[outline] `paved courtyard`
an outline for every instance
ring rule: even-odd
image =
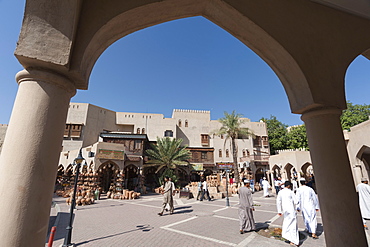
[[[231,197],[230,202],[231,207],[225,207],[225,199],[201,202],[194,199],[175,199],[175,211],[173,215],[165,214],[161,216],[156,215],[161,209],[162,195],[151,194],[143,196],[139,199],[133,200],[115,200],[111,199],[101,200],[92,205],[86,206],[79,206],[75,212],[75,220],[73,225],[72,242],[79,246],[97,246],[101,247],[116,246],[189,246],[249,246],[253,247],[274,246],[290,246],[285,242],[264,237],[254,232],[243,234],[239,234],[239,226],[237,206],[238,200],[237,196]],[[273,227],[281,227],[283,218],[276,215],[276,197],[264,198],[260,191],[253,195],[256,206],[255,219],[258,228]],[[68,223],[68,214],[69,208],[66,204],[64,198],[54,198],[56,206],[52,208],[50,220],[52,225],[57,225],[57,230],[53,246],[62,246],[65,235],[65,228]],[[320,212],[318,218],[318,231],[319,239],[315,240],[305,234],[305,238],[301,240],[302,246],[325,246],[325,236],[321,222]],[[304,230],[303,220],[300,213],[298,220],[300,231]]]

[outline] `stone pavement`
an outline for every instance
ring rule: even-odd
[[[239,230],[238,211],[237,206],[238,200],[237,196],[231,197],[230,202],[231,207],[225,207],[225,199],[201,202],[194,199],[175,199],[175,212],[172,216],[166,213],[162,216],[158,216],[162,202],[162,195],[144,195],[140,199],[132,200],[115,200],[111,199],[99,200],[93,205],[77,207],[75,211],[75,220],[73,226],[72,241],[77,246],[94,246],[98,247],[119,246],[175,246],[179,247],[186,246],[248,246],[253,247],[278,246],[290,246],[285,242],[264,237],[255,232],[240,234]],[[276,197],[264,198],[260,191],[253,195],[256,208],[254,215],[258,227],[281,227],[283,219],[276,214]],[[57,205],[51,212],[51,222],[54,221],[57,228],[53,246],[60,247],[63,243],[68,222],[69,208],[66,204],[64,198],[53,198]],[[319,212],[318,217],[319,240],[315,240],[305,234],[305,238],[301,240],[302,246],[313,247],[325,246],[324,234]],[[303,217],[299,214],[298,221],[300,230],[304,231]],[[59,216],[54,218],[56,210]]]

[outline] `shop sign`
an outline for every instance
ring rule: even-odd
[[[124,160],[124,151],[116,150],[99,149],[98,151],[97,158],[102,159],[107,159],[120,160]]]
[[[233,163],[216,163],[217,168],[220,169],[232,169],[233,167]]]
[[[198,171],[203,171],[203,163],[198,163],[196,164],[192,164],[192,166],[193,170]]]

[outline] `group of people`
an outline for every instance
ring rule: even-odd
[[[282,237],[289,241],[292,246],[299,246],[299,237],[297,221],[297,212],[302,211],[302,215],[305,223],[306,231],[311,234],[312,238],[317,239],[316,231],[317,225],[316,213],[319,209],[318,199],[314,190],[306,185],[306,182],[303,178],[300,182],[301,186],[297,189],[296,194],[292,191],[293,184],[289,181],[284,182],[284,188],[279,193],[277,197],[277,207],[278,215],[284,216],[284,219],[282,229]],[[254,209],[252,196],[252,192],[250,188],[250,180],[244,180],[244,186],[239,189],[239,210],[240,232],[242,234],[246,232],[253,231],[255,230],[255,224],[253,214]]]
[[[278,215],[284,217],[282,228],[282,237],[288,240],[292,246],[299,246],[299,236],[297,220],[297,212],[302,212],[306,230],[311,235],[313,239],[319,239],[316,233],[317,227],[317,223],[316,214],[319,209],[319,205],[317,196],[314,190],[309,186],[303,177],[300,181],[301,186],[297,188],[293,192],[293,183],[286,180],[282,186],[280,178],[278,178],[279,183],[274,182],[277,194],[277,207]],[[252,191],[249,180],[245,179],[243,181],[244,186],[240,187],[238,191],[239,197],[239,208],[238,212],[240,225],[240,234],[256,230],[253,212],[255,210],[252,197]],[[367,230],[366,220],[370,220],[370,186],[367,178],[361,178],[361,184],[356,186],[359,196],[359,204],[364,226]],[[162,194],[164,194],[162,210],[158,215],[162,216],[167,207],[169,206],[170,215],[174,213],[173,197],[175,192],[175,186],[170,177],[165,177]],[[207,182],[203,180],[198,183],[198,191],[197,200],[202,201],[206,195],[209,201],[211,199],[209,195]],[[264,177],[262,183],[264,191],[264,196],[268,195],[269,184]]]
[[[197,200],[203,201],[204,197],[207,196],[208,201],[211,201],[211,199],[208,189],[208,185],[206,181],[207,180],[202,179],[202,180],[198,182],[198,189]],[[199,198],[200,196],[200,200]]]
[[[164,179],[163,189],[161,193],[163,196],[163,198],[162,211],[157,214],[160,216],[162,216],[165,210],[170,212],[170,214],[173,214],[174,210],[173,196],[175,195],[175,186],[170,177],[166,176]],[[208,186],[207,182],[203,179],[198,183],[198,191],[197,200],[203,201],[204,198],[207,197],[208,201],[212,201],[208,190]]]

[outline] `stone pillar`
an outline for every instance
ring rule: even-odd
[[[273,174],[273,171],[271,170],[270,169],[269,176],[271,183],[272,193],[275,193],[276,195],[275,182]]]
[[[367,246],[367,242],[363,226],[359,208],[358,201],[353,181],[352,173],[345,144],[343,133],[340,123],[341,110],[332,108],[326,109],[318,109],[307,112],[302,115],[302,119],[306,125],[308,139],[313,167],[314,167],[317,190],[321,208],[326,242],[327,246],[343,247],[354,246]]]
[[[29,69],[19,72],[16,77],[19,87],[0,157],[0,220],[2,227],[0,234],[0,246],[24,247],[22,246],[35,247],[44,246],[45,242],[58,163],[59,154],[62,148],[62,139],[70,99],[75,93],[75,87],[69,80],[57,74],[45,71]]]

